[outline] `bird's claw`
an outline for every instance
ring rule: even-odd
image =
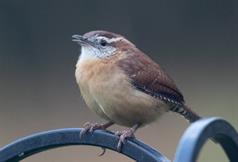
[[[84,127],[82,131],[80,133],[80,138],[82,138],[82,136],[88,132],[91,133],[95,130],[99,129],[104,130],[105,130],[109,127],[114,124],[114,123],[110,121],[108,122],[103,124],[93,123],[87,122],[82,126]]]
[[[134,133],[134,129],[130,128],[122,131],[119,131],[115,132],[115,135],[119,136],[119,139],[117,147],[117,151],[120,152],[121,152],[122,146],[122,145],[126,143],[126,139],[131,138],[135,138]]]
[[[82,126],[84,127],[80,133],[80,138],[81,140],[82,136],[88,132],[91,133],[95,130],[98,129],[105,130],[109,127],[115,123],[111,121],[108,122],[103,124],[93,123],[87,122]],[[102,148],[103,151],[101,151],[103,152],[98,155],[101,156],[105,154],[106,150],[105,148]]]
[[[99,129],[105,129],[103,124],[93,123],[87,122],[82,126],[84,127],[82,131],[80,133],[80,138],[82,138],[82,136],[89,132],[90,133],[92,133],[94,130]]]
[[[101,147],[102,151],[99,155],[98,153],[98,156],[103,156],[106,152],[106,148]]]

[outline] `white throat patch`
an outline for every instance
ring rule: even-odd
[[[93,48],[85,47],[81,47],[81,53],[79,57],[79,60],[85,60],[89,59],[96,58],[94,54],[93,55],[93,51],[94,53]]]

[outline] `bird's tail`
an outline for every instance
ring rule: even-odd
[[[191,108],[184,104],[182,105],[180,105],[176,107],[172,107],[170,110],[177,113],[181,115],[185,118],[191,123],[192,123],[202,118],[202,116],[201,118],[198,114],[191,110]],[[211,139],[212,141],[217,144],[218,143],[219,143],[216,139],[212,138]]]
[[[183,105],[177,106],[170,109],[172,111],[177,113],[181,115],[191,123],[192,123],[202,118],[198,115],[198,114],[191,110],[191,108],[184,104]]]
[[[198,114],[191,110],[191,108],[186,105],[183,105],[183,109],[184,108],[186,112],[184,116],[187,120],[189,120],[190,123],[194,122],[200,119],[201,119],[201,115],[200,117]]]

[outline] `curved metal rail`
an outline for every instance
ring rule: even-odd
[[[231,162],[235,162],[238,161],[238,135],[234,128],[226,121],[220,118],[212,117],[213,118],[202,119],[192,124],[191,125],[185,132],[180,141],[175,157],[175,162],[195,162],[202,147],[209,138],[218,143],[221,145],[228,157]]]
[[[0,162],[16,162],[26,158],[34,154],[50,149],[64,146],[75,145],[90,145],[102,147],[110,149],[116,151],[117,145],[119,138],[112,133],[98,130],[94,131],[94,133],[89,133],[84,136],[80,140],[79,135],[82,129],[78,128],[68,128],[66,129],[61,129],[55,130],[39,133],[22,138],[0,149]],[[121,153],[139,162],[170,162],[167,158],[160,153],[149,146],[135,139],[127,140],[126,144],[122,147],[122,151]]]
[[[0,162],[17,162],[39,152],[59,147],[73,145],[90,145],[107,148],[116,151],[116,148],[119,138],[112,133],[103,131],[97,130],[93,133],[89,133],[85,135],[81,140],[79,137],[80,132],[82,129],[80,128],[69,128],[65,129],[61,129],[38,133],[22,138],[0,149]],[[211,139],[215,141],[221,145],[228,157],[230,161],[238,161],[238,135],[234,128],[226,121],[222,119],[213,117],[212,118],[202,119],[190,125],[188,129],[185,132],[181,139],[175,155],[175,162],[194,162],[197,158],[200,151],[206,140]],[[135,139],[129,139],[124,146],[121,153],[139,162],[168,162],[169,160],[159,152],[155,150],[149,146]]]

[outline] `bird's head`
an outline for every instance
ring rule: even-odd
[[[129,41],[121,35],[106,31],[93,31],[86,33],[83,35],[73,35],[73,41],[77,42],[81,47],[81,54],[80,59],[91,58],[97,58],[102,59],[107,58],[114,55],[119,51],[134,47],[134,44]]]

